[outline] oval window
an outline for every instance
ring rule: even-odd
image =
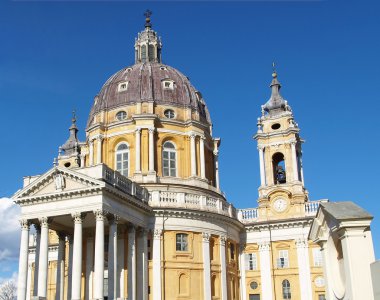
[[[276,130],[280,128],[282,126],[278,123],[273,124],[271,127],[273,130]]]
[[[175,114],[173,110],[169,109],[165,110],[164,113],[165,117],[171,119],[175,118]]]
[[[120,121],[126,119],[127,115],[128,114],[124,111],[119,111],[116,115],[116,119]]]
[[[253,291],[254,290],[258,288],[258,283],[255,281],[254,281],[250,283],[250,287]]]

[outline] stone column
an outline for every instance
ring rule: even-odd
[[[93,277],[93,273],[94,253],[94,240],[92,236],[87,236],[86,243],[86,260],[85,281],[85,299],[88,300],[93,299],[93,292],[92,294],[93,288],[93,281],[92,283]]]
[[[136,173],[140,173],[141,171],[141,128],[137,128],[135,132],[135,170]]]
[[[220,251],[221,271],[221,300],[228,300],[227,285],[227,275],[226,256],[226,240],[227,240],[226,236],[220,236]]]
[[[116,288],[117,284],[117,256],[118,258],[117,252],[118,248],[117,246],[118,242],[117,231],[117,225],[119,218],[118,216],[112,216],[109,220],[109,232],[108,255],[108,299],[117,299],[117,292]]]
[[[73,249],[72,272],[72,291],[71,295],[73,300],[81,300],[81,285],[82,263],[82,222],[85,214],[78,212],[71,214],[74,222],[74,238]]]
[[[293,175],[293,179],[294,181],[298,181],[299,180],[298,175],[298,171],[296,149],[296,142],[291,142],[292,161]]]
[[[209,244],[210,234],[206,233],[202,233],[202,251],[203,255],[204,281],[203,279],[204,285],[204,300],[211,300],[211,276],[210,255],[210,246]]]
[[[218,152],[216,151],[213,152],[214,156],[214,160],[215,176],[215,186],[219,191],[220,189],[220,184],[219,173],[219,169]]]
[[[20,251],[19,258],[19,266],[18,281],[17,300],[26,300],[27,283],[28,273],[28,266],[29,244],[29,227],[30,225],[28,220],[22,219],[21,221],[20,219],[21,231]]]
[[[58,253],[57,262],[56,289],[56,300],[64,300],[64,282],[65,262],[65,235],[62,233],[58,233],[59,242],[58,243]]]
[[[258,146],[259,154],[260,168],[260,172],[261,186],[265,186],[266,184],[265,166],[264,157],[264,147],[262,146]]]
[[[296,239],[297,257],[299,270],[300,292],[301,296],[301,300],[312,300],[312,288],[311,283],[310,262],[309,257],[308,244],[307,239]]]
[[[244,248],[246,247],[243,245],[241,245],[239,250],[240,250],[239,254],[239,258],[240,262],[239,261],[240,267],[240,272],[241,276],[240,278],[241,296],[241,300],[245,300],[247,299],[246,282],[246,274],[245,265],[246,267]]]
[[[270,245],[269,241],[265,241],[260,243],[259,242],[260,264],[261,273],[262,295],[262,300],[272,300],[273,298],[273,294],[271,270],[270,246]]]
[[[124,299],[126,298],[125,291],[125,275],[124,273],[125,269],[124,264],[125,266],[125,233],[124,228],[119,228],[118,242],[117,247],[117,265],[118,283],[117,285],[118,295],[117,295],[119,299]]]
[[[94,165],[94,146],[93,144],[94,142],[92,138],[90,141],[89,139],[89,165],[92,166]]]
[[[200,138],[200,164],[201,178],[204,179],[206,178],[205,171],[205,149],[204,144],[205,138],[206,137],[202,136]]]
[[[26,292],[26,300],[30,300],[31,298],[31,280],[32,274],[33,264],[29,262],[28,265],[28,272]]]
[[[41,229],[40,225],[38,224],[33,224],[35,228],[36,232],[36,236],[35,253],[34,273],[33,292],[33,296],[35,296],[35,298],[38,294],[38,271],[39,267],[40,249]]]
[[[103,136],[99,135],[97,138],[97,164],[101,164],[102,162],[102,146]]]
[[[196,153],[195,140],[195,136],[196,135],[192,134],[190,136],[190,143],[191,161],[191,176],[194,177],[197,175],[196,170]]]
[[[81,168],[85,167],[85,154],[80,154],[80,166]]]
[[[153,128],[149,128],[149,172],[153,173],[154,171],[155,173],[155,163],[154,146],[154,135],[155,129]]]
[[[148,271],[147,248],[147,231],[144,229],[140,229],[139,232],[137,246],[138,244],[137,259],[137,296],[139,300],[148,300]]]
[[[101,210],[94,211],[96,222],[95,245],[94,273],[94,299],[103,299],[104,295],[104,226],[105,212]]]
[[[50,220],[46,217],[44,217],[39,220],[40,222],[41,229],[40,252],[39,268],[38,275],[38,297],[46,298],[47,296],[47,291],[48,269],[48,250],[49,226],[49,222]]]
[[[72,299],[71,295],[72,291],[72,284],[73,258],[73,236],[71,235],[69,236],[67,236],[68,242],[69,251],[68,264],[68,271],[67,290],[66,300],[70,300]]]
[[[154,230],[153,239],[153,300],[161,300],[162,292],[161,265],[161,242],[162,230],[160,229],[156,229]]]
[[[128,300],[137,300],[136,295],[136,251],[135,246],[136,248],[135,235],[136,231],[134,227],[132,225],[129,229],[128,234],[128,268],[128,286],[127,284],[128,290]]]

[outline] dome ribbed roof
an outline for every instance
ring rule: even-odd
[[[158,62],[147,62],[143,63],[138,63],[132,66],[124,68],[113,75],[108,79],[96,97],[92,108],[90,114],[87,126],[88,128],[94,116],[101,111],[106,110],[110,110],[121,106],[134,104],[138,102],[152,101],[158,104],[180,107],[190,107],[198,112],[202,120],[210,124],[211,122],[208,110],[200,92],[193,87],[188,78],[176,69]],[[163,81],[173,81],[173,89],[164,88]],[[125,90],[120,89],[120,86],[125,83],[127,85]]]

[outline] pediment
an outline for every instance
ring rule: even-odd
[[[71,170],[56,166],[44,174],[27,186],[21,190],[16,193],[12,198],[17,202],[17,200],[22,198],[29,197],[37,197],[47,195],[51,195],[63,193],[73,191],[78,191],[96,187],[100,187],[104,186],[104,182],[98,180],[77,172],[75,170]]]

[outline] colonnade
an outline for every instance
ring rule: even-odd
[[[58,233],[58,246],[56,284],[56,300],[80,300],[83,293],[86,299],[103,299],[105,294],[104,288],[105,252],[105,220],[108,219],[109,236],[108,251],[108,299],[126,299],[124,283],[124,269],[125,264],[124,259],[125,252],[124,245],[124,234],[118,234],[126,225],[118,226],[119,218],[102,210],[97,210],[93,212],[95,216],[95,244],[93,238],[89,237],[86,241],[86,252],[84,257],[83,248],[83,220],[86,214],[80,212],[72,214],[74,230],[72,236],[64,233]],[[130,225],[128,229],[128,242],[127,291],[128,299],[135,300],[148,300],[148,249],[147,244],[148,238],[146,229]],[[48,295],[48,257],[49,225],[52,219],[45,217],[40,219],[36,227],[37,231],[36,257],[35,262],[33,299],[45,299]],[[20,262],[19,267],[18,292],[17,300],[24,300],[29,298],[27,294],[28,289],[28,276],[30,281],[31,273],[28,269],[29,241],[30,220],[21,220]],[[68,272],[67,291],[65,296],[65,261],[68,262]],[[68,258],[65,258],[65,246],[68,240]],[[85,273],[85,285],[82,284],[82,273]],[[82,270],[82,264],[85,256],[85,270]]]
[[[147,129],[149,133],[148,138],[149,147],[148,148],[148,171],[150,174],[155,173],[155,141],[154,134],[156,130],[154,127],[140,128],[141,127],[135,129],[135,143],[136,147],[135,154],[135,173],[141,173],[141,133],[142,129]],[[205,137],[204,135],[198,135],[193,132],[189,134],[190,144],[190,165],[191,163],[190,174],[191,177],[197,177],[197,161],[196,138],[199,136],[199,161],[200,167],[199,174],[200,178],[206,180],[206,172],[205,149]],[[96,154],[96,163],[98,164],[102,163],[102,142],[104,138],[101,134],[89,140],[89,163],[92,167],[95,163],[94,146],[94,142],[97,141]],[[215,185],[219,190],[219,176],[218,155],[218,151],[217,149],[213,151],[214,157]],[[84,166],[84,161],[81,161],[81,166]]]

